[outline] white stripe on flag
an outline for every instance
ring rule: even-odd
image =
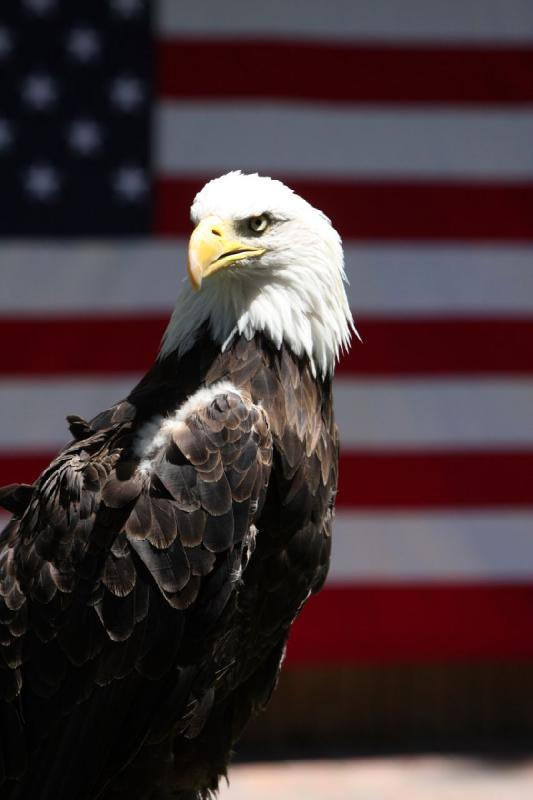
[[[196,36],[231,39],[235,38],[272,37],[316,40],[333,37],[338,40],[427,41],[437,42],[455,40],[487,42],[519,42],[533,40],[533,4],[528,0],[406,0],[395,2],[388,0],[336,0],[332,3],[319,0],[271,0],[267,3],[252,3],[248,0],[233,0],[221,7],[219,0],[205,0],[195,3],[177,2],[173,0],[158,0],[156,29],[164,36]]]
[[[509,511],[494,513],[427,513],[386,515],[337,513],[334,523],[332,557],[328,585],[344,583],[398,583],[429,582],[514,581],[529,580],[533,571],[533,514]],[[0,531],[9,519],[9,514],[0,513]]]
[[[139,376],[132,376],[121,380],[2,380],[2,391],[0,395],[0,417],[2,421],[0,449],[26,451],[55,450],[71,439],[65,419],[66,415],[76,414],[89,419],[126,396],[134,385]]]
[[[5,244],[2,249],[2,289],[0,293],[0,316],[32,314],[55,315],[113,313],[169,313],[185,278],[186,243],[182,238],[155,243],[144,240],[133,243],[116,244],[84,242],[59,245],[43,241]],[[533,247],[478,246],[354,245],[347,243],[345,249],[349,299],[356,315],[412,316],[434,314],[516,315],[533,313]]]
[[[396,243],[392,245],[345,246],[347,274],[350,281],[348,292],[351,305],[356,314],[401,316],[432,315],[447,315],[452,316],[470,314],[478,316],[531,314],[533,310],[533,248],[526,247],[484,246],[431,246]]]
[[[340,429],[341,444],[344,449],[356,448],[382,450],[411,448],[422,449],[480,449],[512,446],[518,448],[533,445],[533,380],[401,380],[392,382],[385,380],[353,380],[338,376],[334,388],[336,418]]]
[[[27,243],[9,242],[2,246],[2,291],[0,295],[0,313],[4,316],[26,314],[67,315],[78,312],[97,314],[101,312],[125,313],[142,310],[146,313],[163,310],[169,311],[182,283],[186,278],[186,246],[184,241],[152,242],[147,239],[133,242],[107,243],[82,240],[75,242],[55,243],[36,241]]]
[[[392,382],[384,380],[351,380],[340,377],[335,381],[335,405],[343,449],[391,450],[407,448],[421,450],[433,448],[441,449],[528,448],[533,444],[533,380],[505,380],[403,380]],[[127,395],[139,377],[132,375],[123,379],[74,380],[44,379],[3,380],[0,396],[0,417],[3,421],[0,448],[30,451],[55,449],[69,439],[65,418],[68,413],[91,417]]]
[[[328,578],[328,585],[347,583],[413,583],[490,581],[488,582],[530,580],[533,572],[533,514],[517,512],[480,513],[476,512],[453,513],[383,514],[337,513],[334,523],[331,567]],[[0,513],[0,531],[9,519],[9,514]]]
[[[533,513],[515,512],[407,513],[384,515],[382,511],[378,514],[361,514],[337,513],[334,523],[331,567],[329,577],[330,583],[348,581],[391,582],[485,580],[518,580],[530,579],[533,572]]]
[[[329,178],[370,177],[400,177],[489,180],[498,177],[527,181],[533,174],[533,112],[526,110],[463,110],[454,108],[411,110],[407,107],[376,110],[372,107],[261,102],[235,103],[203,100],[162,103],[155,113],[156,148],[155,159],[156,171],[165,174],[217,175],[233,169],[270,174],[320,176]]]

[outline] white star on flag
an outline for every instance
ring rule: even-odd
[[[68,51],[71,56],[81,62],[86,63],[92,61],[98,56],[100,49],[100,38],[94,30],[89,28],[76,28],[68,32],[66,46]]]
[[[140,0],[112,0],[111,6],[113,11],[125,17],[131,17],[137,15],[142,10],[143,4]]]
[[[24,0],[24,5],[26,9],[36,15],[43,16],[47,14],[55,8],[56,4],[56,0]]]
[[[148,190],[146,175],[144,170],[138,167],[123,167],[115,172],[113,179],[113,187],[115,191],[121,198],[130,202],[138,201]]]
[[[122,111],[127,112],[133,112],[142,104],[145,94],[141,81],[132,77],[122,76],[112,81],[110,91],[111,103]]]
[[[9,122],[4,119],[0,119],[0,151],[4,151],[8,150],[13,141],[13,137],[12,128]]]
[[[12,50],[13,46],[13,37],[11,32],[6,28],[2,27],[0,30],[0,60],[8,57]]]
[[[24,186],[27,193],[35,199],[42,201],[46,201],[50,199],[59,192],[60,184],[57,170],[46,164],[29,166],[24,177]]]
[[[35,73],[27,77],[22,86],[22,98],[27,105],[37,110],[44,110],[54,103],[57,97],[57,90],[55,81],[49,75],[42,73]]]
[[[75,120],[70,125],[67,136],[69,145],[72,149],[85,156],[95,152],[101,145],[102,141],[102,137],[100,125],[93,120]]]

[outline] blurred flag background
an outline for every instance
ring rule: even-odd
[[[335,391],[342,450],[332,569],[326,590],[310,603],[294,626],[284,681],[271,713],[276,725],[307,727],[317,709],[305,700],[335,674],[320,702],[329,705],[327,730],[356,727],[367,713],[367,732],[408,721],[411,732],[424,734],[429,709],[440,709],[440,728],[497,724],[500,711],[519,725],[533,723],[517,693],[533,687],[533,344],[533,4],[527,0],[272,0],[264,3],[162,0],[20,0],[0,7],[0,483],[33,480],[67,438],[66,413],[90,416],[126,394],[152,360],[184,274],[189,204],[206,179],[236,168],[279,177],[328,214],[344,238],[351,305],[364,343],[355,343],[338,368]]]

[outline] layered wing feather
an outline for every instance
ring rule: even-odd
[[[224,670],[224,648],[218,647],[218,664],[208,665],[209,642],[254,548],[255,522],[264,502],[272,461],[272,441],[267,414],[243,394],[226,391],[163,422],[143,456],[139,454],[134,416],[115,423],[112,413],[100,417],[108,423],[98,430],[78,418],[71,418],[71,429],[78,438],[57,457],[33,487],[9,487],[3,500],[17,514],[0,537],[0,783],[4,797],[17,798],[92,798],[134,755],[149,736],[162,736],[162,724],[182,733],[200,729],[217,678],[212,670]]]

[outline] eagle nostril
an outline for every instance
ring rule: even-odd
[[[211,230],[212,234],[216,236],[221,237],[222,235],[221,231],[218,228],[214,227]]]

